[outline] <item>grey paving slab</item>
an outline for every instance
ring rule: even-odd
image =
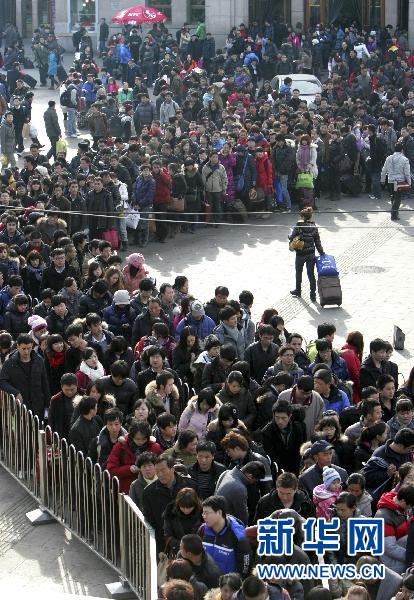
[[[85,597],[106,597],[105,584],[118,580],[117,574],[59,523],[37,527],[30,525],[24,514],[38,505],[24,489],[0,466],[0,597],[4,598],[7,589],[29,594],[33,597],[53,597],[49,594],[74,594]],[[10,504],[10,498],[15,498],[14,504]]]

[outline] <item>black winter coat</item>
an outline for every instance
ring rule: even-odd
[[[4,324],[4,328],[12,335],[13,339],[17,339],[18,335],[21,333],[28,333],[30,329],[28,323],[28,319],[30,315],[29,311],[27,309],[24,313],[18,311],[14,303],[11,301],[8,306],[6,310]]]
[[[307,440],[305,423],[292,419],[289,425],[286,440],[282,436],[279,429],[273,421],[265,426],[262,430],[262,443],[265,451],[272,461],[276,462],[280,470],[282,469],[286,471],[295,473],[297,475],[299,474],[300,460],[300,446]]]
[[[203,520],[199,511],[195,510],[190,515],[186,515],[180,511],[175,506],[175,501],[168,504],[163,515],[164,529],[164,535],[169,549],[175,553],[179,550],[181,538],[187,534],[196,534]]]
[[[165,510],[170,502],[174,501],[179,491],[185,487],[190,487],[195,488],[193,481],[189,478],[176,474],[175,477],[175,482],[171,488],[164,485],[158,480],[152,483],[145,488],[143,494],[143,512],[146,519],[150,525],[154,527],[158,551],[163,551],[165,546],[164,525],[163,515]]]
[[[57,272],[53,264],[46,268],[43,273],[41,285],[41,289],[52,288],[57,294],[64,286],[64,280],[68,277],[73,277],[77,282],[80,286],[79,274],[76,269],[66,263],[65,265],[65,269],[60,273]]]
[[[81,318],[85,318],[88,313],[98,313],[102,318],[104,308],[110,306],[112,302],[112,296],[108,291],[104,297],[99,299],[93,298],[91,288],[80,299],[79,308],[79,312],[78,316]]]
[[[202,375],[201,389],[204,389],[206,387],[212,387],[216,393],[222,389],[222,385],[225,381],[227,376],[232,369],[226,369],[220,364],[219,357],[215,357],[210,363],[205,365]]]
[[[66,329],[74,320],[74,316],[68,312],[62,319],[52,309],[46,319],[47,327],[49,334],[59,334],[63,336]]]
[[[389,373],[389,364],[387,361],[383,361],[380,368],[376,367],[370,355],[363,362],[360,369],[360,381],[361,389],[370,386],[376,387],[377,381],[380,375]]]
[[[30,365],[21,361],[18,351],[14,351],[9,357],[2,367],[0,374],[0,389],[8,393],[16,396],[21,393],[25,406],[41,419],[44,417],[44,411],[49,405],[50,396],[49,385],[43,359],[32,350]]]
[[[258,519],[262,519],[270,516],[275,511],[285,508],[279,498],[275,489],[273,490],[261,498],[258,503],[255,518],[256,523]],[[293,503],[290,508],[298,513],[301,517],[306,518],[315,517],[315,509],[313,503],[304,491],[298,489],[295,493]]]
[[[313,221],[298,221],[291,234],[288,239],[291,240],[298,235],[304,243],[304,246],[302,250],[296,250],[297,254],[301,256],[309,256],[315,253],[315,248],[322,255],[324,252],[321,242],[318,229]]]
[[[272,154],[272,162],[273,172],[282,175],[292,175],[296,167],[296,151],[294,147],[289,145],[285,143],[283,147],[274,146]]]

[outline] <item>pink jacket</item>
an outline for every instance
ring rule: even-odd
[[[193,431],[201,438],[205,436],[208,424],[217,418],[219,409],[222,404],[220,400],[217,397],[215,407],[211,408],[205,413],[201,413],[198,409],[197,402],[197,398],[193,397],[189,401],[181,416],[178,426],[179,430],[186,429]]]
[[[139,270],[134,278],[132,278],[129,272],[129,265],[126,265],[123,269],[122,274],[123,272],[123,277],[126,290],[128,291],[131,297],[132,297],[134,291],[138,290],[139,282],[146,277],[149,273],[147,266],[144,264]]]
[[[313,502],[315,506],[316,510],[316,518],[324,518],[329,521],[332,519],[332,515],[330,509],[333,505],[336,499],[340,495],[340,490],[333,492],[327,489],[324,484],[320,484],[314,488],[313,493]]]

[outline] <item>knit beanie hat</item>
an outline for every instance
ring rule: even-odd
[[[336,480],[340,480],[340,476],[338,472],[332,467],[324,467],[323,470],[323,482],[326,488],[327,488]]]
[[[134,253],[125,258],[128,265],[131,265],[139,269],[140,268],[142,267],[145,261],[144,257],[142,254],[138,253]]]
[[[30,327],[33,332],[43,329],[47,329],[47,322],[41,316],[37,315],[33,315],[28,318],[28,323]]]

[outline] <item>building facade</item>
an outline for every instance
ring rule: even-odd
[[[414,0],[144,0],[143,4],[154,7],[165,13],[168,17],[167,26],[172,32],[181,27],[184,22],[195,25],[201,20],[205,20],[207,30],[213,34],[219,47],[224,43],[227,35],[231,28],[245,22],[256,20],[260,23],[278,18],[294,26],[300,22],[305,28],[321,23],[343,22],[348,23],[355,21],[367,27],[391,25],[401,27],[408,30],[410,47],[414,49]],[[92,37],[96,34],[97,25],[101,17],[105,17],[113,32],[120,30],[118,25],[111,25],[111,17],[117,11],[133,5],[140,0],[0,0],[0,26],[7,20],[14,21],[25,37],[30,37],[33,29],[44,23],[53,24],[55,30],[67,48],[71,48],[71,35],[82,25],[88,29]]]

